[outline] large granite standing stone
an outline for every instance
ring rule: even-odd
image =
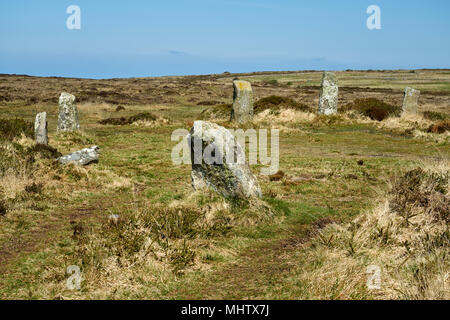
[[[242,124],[252,120],[254,112],[253,107],[253,97],[251,85],[248,81],[235,80],[233,83],[234,90],[233,101],[233,106],[231,116],[231,120]]]
[[[42,112],[37,114],[35,120],[34,126],[35,134],[35,138],[36,144],[48,145],[48,129],[47,116],[46,112]]]
[[[338,86],[337,79],[334,73],[330,72],[324,72],[322,79],[321,91],[320,92],[318,113],[320,114],[329,115],[336,114],[338,109]]]
[[[97,146],[93,146],[93,147],[80,150],[68,155],[64,156],[61,157],[57,159],[59,162],[64,164],[69,163],[73,163],[80,166],[89,164],[89,163],[98,161],[100,153],[100,148]]]
[[[214,123],[203,121],[195,121],[188,137],[188,142],[191,152],[192,170],[191,175],[193,188],[197,190],[206,188],[210,188],[228,199],[241,200],[247,201],[252,198],[260,198],[262,195],[260,187],[256,178],[252,173],[248,164],[245,160],[245,154],[242,148],[231,133],[226,129]]]
[[[68,132],[75,131],[80,129],[78,118],[78,112],[77,107],[75,101],[75,96],[65,92],[62,92],[59,101],[59,106],[58,123],[57,132]]]
[[[413,115],[417,114],[418,110],[418,102],[420,95],[420,91],[406,86],[405,90],[402,109],[404,115],[406,114]]]

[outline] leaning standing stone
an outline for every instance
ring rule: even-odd
[[[405,90],[403,103],[403,107],[402,108],[403,114],[408,114],[413,115],[417,114],[418,108],[418,102],[420,95],[420,91],[406,86]]]
[[[46,112],[41,112],[43,113],[38,113],[36,116],[34,127],[35,133],[35,138],[36,144],[48,145],[48,130],[47,125],[48,127],[47,120],[47,116]]]
[[[251,85],[249,82],[245,81],[235,80],[233,83],[234,90],[233,103],[233,107],[231,115],[231,119],[241,124],[245,123],[253,119],[253,97]]]
[[[57,159],[59,162],[64,164],[69,163],[73,163],[76,165],[86,165],[92,162],[97,162],[99,158],[100,150],[101,149],[97,146],[93,146],[93,147],[80,150],[68,155],[64,156],[61,157]]]
[[[338,86],[337,79],[334,73],[330,72],[324,72],[323,75],[321,88],[319,100],[319,106],[318,113],[320,114],[331,115],[337,113],[338,105]]]
[[[248,201],[252,198],[259,198],[262,196],[260,187],[256,178],[251,171],[249,166],[245,159],[245,154],[242,148],[231,133],[225,128],[213,123],[205,121],[195,121],[188,137],[188,141],[191,151],[192,170],[191,175],[193,188],[197,190],[205,188],[210,188],[228,199]]]
[[[59,102],[58,126],[57,131],[60,132],[69,132],[79,130],[80,128],[78,120],[78,114],[77,107],[75,101],[75,96],[65,92],[60,95]]]

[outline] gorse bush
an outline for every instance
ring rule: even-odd
[[[22,134],[30,138],[34,138],[34,123],[26,121],[22,119],[0,119],[0,140],[4,140],[11,141],[15,138],[21,137]]]
[[[381,121],[391,116],[399,116],[401,112],[401,108],[384,102],[378,99],[374,98],[360,98],[362,99],[357,99],[352,103],[348,104],[342,108],[342,111],[346,111],[353,110],[358,112],[365,116],[366,116],[373,120]]]
[[[448,184],[449,174],[430,173],[418,168],[408,172],[397,181],[393,187],[394,191],[390,203],[390,209],[394,212],[405,218],[405,222],[408,223],[408,219],[416,213],[414,207],[427,208],[427,213],[438,218],[449,221],[450,215],[450,201],[446,195]]]

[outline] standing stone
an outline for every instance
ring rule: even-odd
[[[235,80],[233,83],[234,90],[233,103],[233,107],[231,115],[231,120],[243,124],[253,119],[253,97],[251,85],[248,81]]]
[[[334,73],[330,72],[324,72],[323,75],[321,88],[319,100],[319,106],[318,113],[320,114],[329,115],[336,114],[338,109],[338,86],[337,79]]]
[[[58,126],[57,131],[60,132],[69,132],[79,130],[80,128],[78,120],[78,114],[77,107],[75,101],[75,96],[65,92],[60,95],[59,102]]]
[[[420,91],[406,86],[405,90],[403,102],[403,106],[402,108],[403,114],[408,114],[413,115],[417,114],[418,110],[418,102],[420,95]]]
[[[247,201],[251,198],[260,198],[262,195],[260,187],[256,178],[252,173],[248,164],[245,160],[245,154],[242,148],[231,133],[226,129],[214,123],[203,121],[195,121],[188,137],[188,144],[190,144],[192,168],[191,177],[194,190],[210,188],[228,199],[241,200]]]
[[[48,145],[48,129],[47,116],[46,112],[42,112],[37,114],[35,120],[34,128],[35,132],[35,138],[36,144]]]

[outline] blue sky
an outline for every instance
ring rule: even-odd
[[[446,0],[315,0],[160,0],[136,0],[122,1],[100,0],[2,0],[0,4],[0,73],[93,78],[131,77],[256,71],[322,69],[336,70],[345,69],[450,68],[450,2]],[[67,9],[71,4],[81,7],[81,30],[70,30],[66,28]],[[367,7],[374,4],[381,8],[381,30],[367,30]]]

